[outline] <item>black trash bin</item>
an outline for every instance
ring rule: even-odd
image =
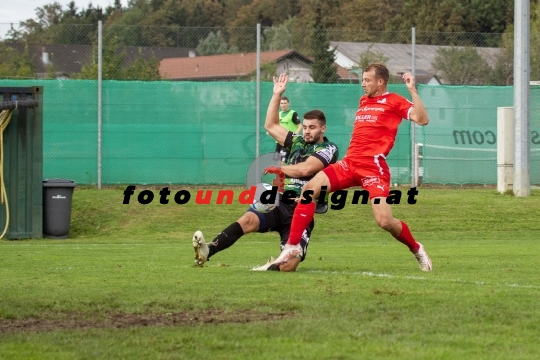
[[[47,179],[43,181],[43,235],[48,238],[59,239],[67,239],[69,234],[71,213],[72,199],[73,190],[76,184],[73,180],[63,179]]]

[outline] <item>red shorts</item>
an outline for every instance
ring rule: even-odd
[[[330,181],[330,188],[332,192],[356,186],[360,186],[369,191],[369,198],[372,199],[376,197],[388,197],[390,184],[390,171],[383,154],[370,157],[365,157],[354,159],[345,158],[337,162],[326,167],[323,171],[328,177]]]

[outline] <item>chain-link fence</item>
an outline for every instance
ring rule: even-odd
[[[104,25],[102,30],[103,80],[196,80],[201,81],[254,80],[257,37],[257,28],[158,27],[150,26]],[[400,74],[411,71],[413,34],[409,31],[386,31],[334,30],[295,28],[282,25],[261,29],[261,69],[263,81],[268,80],[278,71],[287,70],[296,82],[350,83],[358,80],[358,70],[375,61],[387,63],[394,82],[400,83]],[[14,27],[10,24],[0,24],[1,47],[7,56],[3,59],[1,77],[6,78],[48,78],[97,79],[98,25],[52,25],[45,28]],[[416,65],[415,72],[419,83],[463,85],[512,85],[513,55],[512,40],[502,34],[462,33],[440,33],[416,31],[414,36]],[[531,64],[533,80],[540,73],[534,55]],[[532,35],[532,55],[537,42]],[[324,56],[330,47],[332,56]]]
[[[301,115],[314,107],[323,110],[329,119],[327,136],[339,145],[342,157],[346,151],[361,90],[358,78],[366,64],[384,62],[391,72],[390,90],[409,97],[400,76],[414,68],[421,95],[430,115],[430,125],[416,130],[418,172],[424,183],[457,183],[496,184],[496,107],[513,105],[513,38],[500,34],[441,33],[402,31],[385,32],[377,31],[308,29],[285,26],[262,28],[260,32],[260,103],[257,103],[257,28],[150,27],[146,26],[103,25],[102,37],[102,158],[98,159],[98,25],[55,25],[32,28],[0,24],[0,82],[3,86],[44,85],[44,177],[71,177],[81,183],[98,184],[97,167],[101,166],[101,182],[105,184],[126,183],[155,183],[222,184],[243,183],[247,168],[256,155],[258,130],[260,153],[272,151],[275,144],[262,127],[271,90],[271,76],[286,71],[292,81],[287,91],[293,109]],[[394,149],[389,158],[394,183],[409,183],[413,163],[409,122],[402,122]],[[531,95],[531,182],[540,184],[540,120],[537,116],[540,100],[534,88]],[[540,80],[540,61],[535,54],[540,53],[540,41],[531,34],[531,80]]]

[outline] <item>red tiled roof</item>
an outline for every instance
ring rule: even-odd
[[[244,53],[240,54],[230,54],[206,56],[200,56],[189,58],[170,58],[161,60],[159,69],[161,77],[167,79],[202,79],[214,78],[218,79],[243,77],[256,70],[256,53]],[[261,52],[261,64],[278,61],[284,58],[291,57],[296,57],[308,62],[312,62],[308,58],[293,50],[281,50],[279,51]]]
[[[340,79],[345,79],[358,80],[358,75],[355,73],[351,72],[345,68],[341,66],[336,63],[337,67],[337,73]]]

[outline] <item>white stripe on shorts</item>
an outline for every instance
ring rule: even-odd
[[[379,161],[379,157],[383,157],[381,158],[386,159],[384,155],[385,154],[379,154],[374,156],[374,161],[377,166],[378,166],[380,174],[383,175],[384,175],[384,170],[380,165]]]

